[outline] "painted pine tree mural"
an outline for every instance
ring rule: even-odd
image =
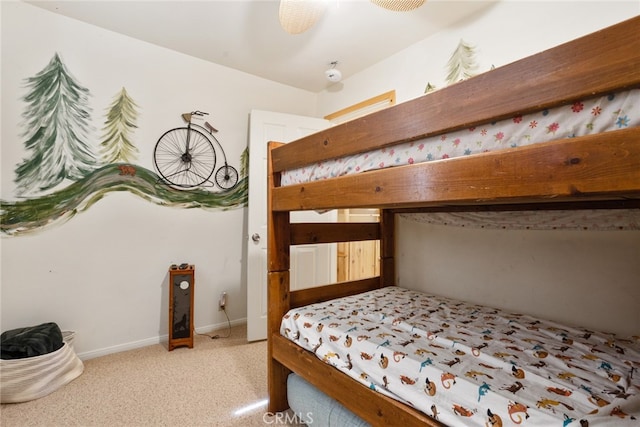
[[[50,189],[66,179],[76,180],[80,179],[96,168],[97,164],[94,153],[86,141],[89,130],[90,109],[88,105],[89,90],[78,83],[66,68],[57,52],[47,66],[33,77],[26,78],[27,95],[22,99],[28,104],[23,114],[25,132],[21,135],[26,138],[24,144],[29,156],[15,169],[17,189],[19,195],[29,191]]]
[[[446,80],[448,84],[452,84],[462,80],[464,80],[474,75],[477,68],[477,64],[475,58],[475,47],[467,43],[461,39],[456,49],[453,53],[447,64],[448,74]]]
[[[249,156],[249,148],[247,147],[241,154],[240,161],[241,165],[240,169],[240,176],[245,178],[248,174]]]
[[[428,82],[425,88],[424,92],[425,94],[428,93],[432,92],[436,90],[436,86]]]
[[[107,117],[103,130],[104,134],[101,144],[100,142],[102,158],[105,163],[125,162],[129,163],[135,160],[139,151],[131,141],[131,135],[137,127],[137,105],[128,94],[124,86],[116,96],[107,113]]]

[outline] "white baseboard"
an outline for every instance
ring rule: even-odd
[[[131,350],[147,346],[159,344],[168,341],[168,334],[165,335],[149,338],[142,340],[121,344],[118,345],[81,353],[77,355],[83,361],[124,351]],[[228,327],[228,322],[221,322],[223,323],[213,324],[195,328],[196,333],[204,334],[209,332],[222,330]],[[247,320],[246,318],[242,318],[230,321],[231,327],[246,324]]]
[[[196,333],[209,333],[214,331],[218,331],[225,330],[230,322],[231,328],[232,327],[247,324],[247,319],[242,317],[241,319],[231,320],[229,323],[228,322],[224,322],[216,324],[199,327],[195,328]],[[168,335],[165,335],[165,341],[168,340]]]

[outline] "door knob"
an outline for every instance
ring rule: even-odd
[[[251,238],[252,238],[253,242],[258,243],[260,240],[260,235],[258,233],[254,233]]]

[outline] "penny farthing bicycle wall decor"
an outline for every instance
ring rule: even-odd
[[[154,163],[162,181],[166,184],[179,189],[186,189],[204,186],[217,186],[224,190],[232,189],[238,183],[238,173],[236,169],[228,164],[223,147],[214,135],[218,131],[206,121],[203,126],[192,122],[193,118],[201,118],[209,113],[197,110],[181,115],[187,125],[169,130],[160,137],[154,149]],[[216,170],[216,146],[220,150],[224,163],[221,167]]]

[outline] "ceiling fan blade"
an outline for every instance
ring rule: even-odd
[[[280,0],[279,11],[279,18],[282,28],[287,32],[291,34],[299,34],[311,28],[321,17],[326,7],[326,1],[318,0]]]
[[[388,10],[395,11],[409,11],[417,8],[421,6],[425,3],[425,0],[369,0],[373,3],[379,6]]]

